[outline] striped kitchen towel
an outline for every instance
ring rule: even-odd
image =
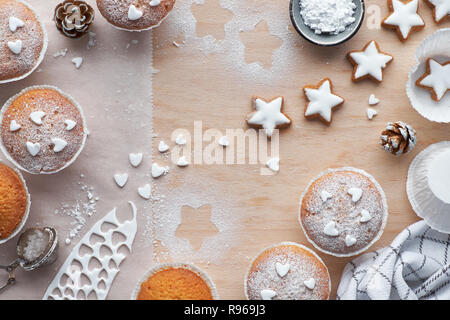
[[[426,299],[446,300],[450,299],[450,235],[433,230],[423,221],[419,221],[402,231],[389,246],[374,252],[367,253],[351,261],[345,268],[338,288],[337,299],[346,300],[403,300]]]

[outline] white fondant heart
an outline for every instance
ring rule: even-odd
[[[186,144],[186,140],[184,136],[181,134],[177,136],[176,141],[175,141],[177,145],[184,145]]]
[[[354,237],[350,235],[347,235],[345,238],[345,243],[347,247],[351,247],[352,246],[356,243],[357,239]]]
[[[40,149],[40,144],[38,143],[33,143],[28,141],[26,144],[26,147],[28,151],[33,157],[37,155],[39,153]]]
[[[138,190],[138,194],[143,198],[147,200],[150,199],[151,195],[151,188],[150,184],[147,184],[142,187],[139,187]]]
[[[334,237],[339,235],[339,232],[336,227],[336,223],[333,221],[331,221],[327,223],[324,228],[323,231],[326,235]]]
[[[149,4],[151,5],[149,6],[158,6],[161,2],[161,0],[151,0]]]
[[[332,198],[332,194],[324,190],[322,191],[321,192],[321,198],[323,202],[325,202],[329,199]]]
[[[12,16],[9,19],[9,28],[11,32],[14,32],[19,28],[24,26],[24,22],[20,19]]]
[[[282,277],[286,276],[290,269],[290,264],[282,264],[278,262],[276,264],[276,270],[279,276]]]
[[[81,57],[76,57],[72,59],[72,63],[74,64],[76,69],[79,69],[81,66],[83,62],[83,58]]]
[[[371,94],[369,98],[369,105],[374,106],[372,105],[376,105],[381,101],[377,98],[376,98],[374,94]]]
[[[377,115],[377,111],[375,109],[369,108],[368,108],[366,112],[368,119],[370,120],[374,119],[372,118]]]
[[[128,174],[126,173],[122,173],[124,174],[116,174],[114,175],[114,179],[117,185],[122,188],[123,187],[124,187],[128,180]]]
[[[313,290],[315,287],[315,280],[314,278],[310,278],[310,279],[304,281],[304,284],[308,289]]]
[[[162,167],[157,164],[158,163],[153,163],[152,166],[152,176],[153,178],[157,178],[161,176],[166,174],[168,171],[169,170],[168,167]]]
[[[65,121],[66,130],[68,131],[71,131],[76,125],[77,123],[75,121],[68,119],[66,120]]]
[[[143,159],[143,154],[141,153],[130,153],[129,156],[129,160],[132,166],[134,167],[138,167],[141,163]]]
[[[30,114],[30,119],[37,125],[42,125],[42,119],[45,115],[46,114],[42,111],[35,111]]]
[[[279,170],[279,163],[280,159],[278,158],[271,158],[267,161],[266,165],[269,169],[275,172],[278,172]]]
[[[161,153],[163,153],[169,150],[169,146],[163,141],[160,141],[158,148],[158,151]]]
[[[355,203],[358,202],[361,198],[363,192],[362,189],[358,188],[350,188],[348,191],[348,195],[349,193],[352,197],[352,201]]]
[[[367,210],[363,209],[361,212],[361,216],[360,221],[361,223],[365,223],[371,220],[372,218],[371,214]]]
[[[276,296],[276,292],[272,290],[268,289],[264,289],[266,290],[261,290],[260,295],[261,293],[261,298],[264,300],[272,300],[272,298]]]
[[[226,137],[228,136],[222,136],[219,140],[219,142],[218,140],[219,145],[226,147],[229,146],[230,143],[228,138]]]
[[[67,142],[65,140],[58,138],[52,138],[51,141],[54,146],[53,151],[56,153],[60,152],[67,146]]]
[[[133,21],[136,20],[140,19],[143,15],[143,12],[140,10],[135,7],[137,6],[131,5],[130,6],[128,12],[128,19]]]
[[[14,41],[8,41],[8,43],[7,44],[9,49],[15,54],[20,54],[22,50],[22,42],[21,40],[18,40]]]
[[[181,167],[185,167],[189,165],[189,163],[186,159],[185,156],[181,156],[183,157],[180,157],[177,163],[178,166]]]
[[[19,131],[17,130],[21,129],[21,125],[20,125],[15,121],[17,120],[12,120],[10,123],[10,131],[12,132]]]

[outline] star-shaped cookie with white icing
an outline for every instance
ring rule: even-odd
[[[448,0],[425,0],[425,1],[429,6],[433,8],[433,16],[436,23],[439,24],[441,23],[450,17],[450,1]]]
[[[432,99],[436,101],[440,101],[444,96],[447,91],[450,90],[450,61],[446,62],[445,64],[441,64],[436,61],[432,59],[428,59],[427,64],[427,70],[425,74],[416,81],[416,85],[423,88],[431,90]]]
[[[390,14],[382,22],[382,26],[386,28],[396,29],[398,36],[403,43],[409,38],[411,32],[415,31],[419,31],[425,27],[425,23],[421,17],[418,13],[418,8],[419,4],[418,0],[388,0],[388,5],[390,10]]]
[[[264,129],[266,134],[270,138],[273,134],[274,130],[277,129],[289,126],[292,122],[288,116],[282,112],[284,100],[284,98],[280,96],[268,102],[258,97],[253,97],[253,103],[255,111],[248,115],[246,119],[247,124],[251,126],[259,127]]]
[[[336,95],[332,92],[332,84],[331,79],[325,78],[316,86],[309,85],[304,87],[303,90],[308,102],[306,106],[304,115],[307,119],[316,118],[318,117],[321,121],[327,125],[330,125],[332,121],[332,110],[340,106],[344,103],[344,99],[340,96]]]
[[[379,47],[376,41],[371,41],[364,47],[362,51],[352,51],[347,54],[347,57],[354,67],[352,78],[352,80],[356,82],[364,79],[369,78],[377,82],[381,82],[383,79],[383,69],[387,67],[387,65],[393,61],[393,56],[386,53],[380,51]]]

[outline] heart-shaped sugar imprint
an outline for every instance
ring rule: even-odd
[[[278,172],[279,170],[279,165],[280,159],[278,158],[271,158],[267,161],[266,165],[269,169],[275,172]]]
[[[371,94],[369,98],[369,105],[374,106],[372,105],[376,105],[381,101],[377,98],[376,98],[374,94]]]
[[[32,122],[33,122],[37,125],[42,125],[42,118],[46,115],[45,112],[41,111],[35,111],[30,114],[30,118]]]
[[[189,162],[187,161],[185,156],[181,156],[178,161],[177,164],[180,167],[185,167],[189,165]]]
[[[378,114],[377,111],[371,108],[368,108],[366,112],[367,116],[369,120],[372,120],[374,116],[376,116]]]
[[[310,278],[310,279],[304,281],[304,284],[308,289],[313,290],[315,287],[315,280],[314,278]]]
[[[8,41],[8,43],[7,44],[9,49],[15,54],[20,54],[22,50],[22,40],[17,40],[15,41]]]
[[[24,26],[24,22],[20,19],[12,16],[9,19],[9,28],[11,32],[14,32],[19,28]]]
[[[39,153],[40,149],[40,144],[38,143],[33,143],[28,141],[26,144],[26,147],[28,151],[33,157],[37,155]]]
[[[122,173],[124,174],[116,174],[114,175],[114,179],[117,185],[122,188],[123,187],[124,187],[128,180],[128,174],[126,173]]]
[[[149,4],[151,5],[149,6],[158,6],[161,2],[161,0],[151,0]]]
[[[175,141],[177,145],[184,145],[186,144],[186,140],[184,136],[181,134],[179,134],[176,139]]]
[[[230,142],[227,136],[222,136],[219,140],[218,142],[219,144],[220,145],[224,147],[225,147],[229,146]]]
[[[167,173],[169,169],[168,167],[162,167],[157,164],[158,163],[153,163],[152,166],[152,176],[153,178],[157,178],[163,175],[167,174]]]
[[[52,138],[51,141],[54,146],[53,151],[56,153],[60,152],[67,146],[67,142],[65,140],[58,138]]]
[[[352,197],[352,201],[355,203],[359,201],[361,199],[363,191],[359,188],[350,188],[348,191],[348,195],[349,193]]]
[[[12,132],[19,131],[17,130],[21,129],[21,125],[18,124],[16,120],[12,120],[10,123],[10,131]]]
[[[143,12],[140,10],[135,7],[137,6],[131,5],[130,6],[128,12],[128,19],[133,21],[136,20],[140,19],[143,15]]]
[[[262,300],[272,300],[272,298],[276,296],[276,292],[270,289],[264,289],[266,290],[261,290],[261,296]]]
[[[142,187],[139,187],[138,190],[138,194],[143,198],[147,200],[150,199],[151,195],[151,188],[150,184],[147,184]]]
[[[324,233],[329,236],[335,237],[339,235],[339,232],[336,227],[336,223],[333,221],[329,221],[325,226],[323,230]]]
[[[66,128],[67,131],[71,131],[76,125],[76,122],[72,120],[68,119],[64,121]]]
[[[286,276],[290,269],[290,264],[282,264],[278,262],[276,264],[276,270],[279,276],[282,277]]]
[[[352,246],[356,243],[357,239],[354,236],[348,235],[345,238],[345,243],[347,247],[351,247]]]
[[[371,220],[372,218],[371,214],[367,210],[363,209],[361,212],[361,216],[360,221],[361,223],[365,223]]]
[[[158,151],[161,153],[163,153],[169,150],[169,146],[163,141],[160,141],[158,148]]]
[[[322,191],[321,192],[321,198],[323,202],[325,202],[329,199],[332,198],[332,194],[324,190]]]
[[[141,163],[143,159],[143,154],[141,153],[130,153],[129,156],[129,160],[132,166],[134,167],[138,167]]]

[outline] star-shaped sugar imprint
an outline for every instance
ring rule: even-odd
[[[274,130],[280,128],[288,126],[292,123],[291,119],[285,114],[282,111],[284,101],[284,97],[278,97],[269,102],[257,97],[254,97],[253,100],[254,107],[256,111],[248,115],[246,119],[248,125],[253,126],[260,127],[264,129],[266,134],[269,138],[273,135]]]
[[[448,0],[425,0],[432,8],[433,6],[433,14],[435,22],[439,24],[445,20],[450,17],[450,1]]]
[[[376,41],[371,41],[364,47],[362,51],[352,51],[347,54],[347,57],[354,67],[352,78],[353,81],[359,81],[368,78],[380,83],[383,79],[383,69],[385,69],[390,62],[391,64],[393,57],[387,53],[381,52],[379,47]]]
[[[385,18],[382,23],[382,26],[386,28],[396,29],[399,37],[401,41],[406,41],[412,31],[417,31],[424,28],[425,23],[421,17],[418,13],[419,0],[388,0],[390,11],[390,15]]]
[[[332,83],[330,79],[326,78],[320,82],[317,86],[305,86],[303,90],[306,97],[309,102],[307,103],[304,115],[307,119],[319,117],[321,121],[328,125],[330,125],[332,121],[332,112],[334,108],[338,107],[344,103],[344,99],[337,95],[333,94],[332,89]]]
[[[447,91],[450,90],[450,61],[446,62],[445,64],[441,64],[433,59],[428,59],[427,64],[427,70],[425,74],[416,81],[416,85],[431,90],[432,99],[436,101],[440,101],[444,96]]]

